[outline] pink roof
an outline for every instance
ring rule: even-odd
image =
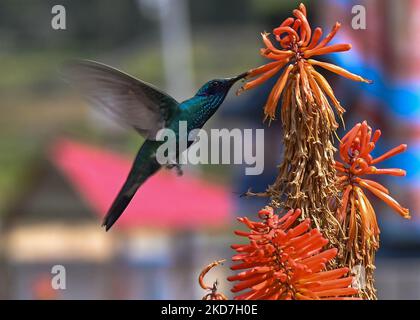
[[[231,192],[227,187],[213,184],[185,173],[182,177],[178,177],[174,171],[162,170],[150,178],[139,190],[126,210],[113,228],[133,227],[144,226],[186,228],[219,227],[226,225],[230,221],[232,208]],[[104,216],[125,180],[131,166],[131,160],[114,152],[68,140],[59,140],[53,146],[50,158],[93,210],[102,218]]]

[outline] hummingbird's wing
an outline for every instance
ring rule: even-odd
[[[171,119],[179,110],[179,103],[173,98],[152,85],[131,76],[125,73],[104,64],[87,60],[80,60],[66,63],[61,70],[65,80],[80,91],[92,105],[104,111],[114,117],[117,121],[135,128],[139,133],[150,140],[154,140],[158,131],[166,126]]]

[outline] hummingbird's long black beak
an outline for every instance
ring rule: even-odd
[[[229,79],[229,80],[232,84],[232,85],[238,81],[245,78],[248,74],[248,72],[245,72],[235,77]]]

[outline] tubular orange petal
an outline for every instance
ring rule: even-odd
[[[310,86],[311,89],[314,94],[316,103],[323,108],[325,107],[324,103],[323,94],[318,84],[315,80],[311,73],[312,72],[306,72],[305,68],[304,67],[304,72],[306,73]]]
[[[366,195],[363,192],[363,198],[368,210],[369,215],[370,213],[370,218],[371,218],[374,235],[376,237],[378,236],[380,232],[377,221],[376,214],[372,205]]]
[[[265,73],[284,63],[283,61],[275,61],[270,63],[269,63],[254,69],[251,69],[249,72],[247,77],[254,77],[261,74]]]
[[[365,179],[355,178],[355,181],[359,183],[361,186],[366,187],[365,185],[367,184],[387,194],[391,193],[389,191],[389,190],[379,183],[371,180]]]
[[[302,42],[301,46],[307,46],[311,38],[312,34],[312,32],[309,24],[307,20],[305,15],[302,12],[302,11],[295,9],[294,11],[293,9],[293,14],[300,20],[302,21],[302,26],[303,30],[302,35],[302,39],[300,39]]]
[[[307,58],[318,55],[323,55],[332,53],[337,52],[343,52],[348,51],[353,47],[349,44],[336,44],[334,45],[324,47],[316,48],[315,48],[311,50],[308,50],[304,52],[304,57]]]
[[[292,25],[295,19],[290,17],[285,20],[284,21],[279,27],[283,27]]]
[[[308,47],[304,48],[303,51],[310,50],[315,48],[319,41],[322,36],[322,29],[318,27],[318,28],[315,29],[313,36],[310,43],[309,43]]]
[[[339,183],[343,183],[348,180],[349,180],[349,177],[346,175],[345,175],[338,177],[338,179]]]
[[[352,187],[351,185],[348,185],[345,190],[342,197],[342,203],[339,210],[339,215],[338,217],[340,222],[344,222],[346,218],[347,209],[349,197]]]
[[[353,278],[354,277],[348,277],[346,278],[336,279],[322,282],[315,292],[341,288],[350,286],[352,284]]]
[[[399,176],[406,176],[406,171],[401,169],[395,168],[382,169],[378,169],[375,167],[370,167],[370,169],[368,173],[366,174],[371,174],[378,175],[382,174],[386,175]]]
[[[334,26],[333,25],[331,32],[314,48],[321,48],[326,46],[335,36],[339,29],[340,29],[341,25],[339,22],[336,22]]]
[[[287,33],[289,36],[294,37],[296,38],[294,39],[299,39],[299,35],[297,33],[294,29],[290,27],[285,26],[283,27],[279,27],[273,30],[273,33],[278,36],[279,36],[284,33]]]
[[[346,142],[350,140],[351,141],[350,144],[354,138],[357,134],[361,126],[361,123],[357,123],[341,140],[342,143]]]
[[[317,296],[322,297],[332,297],[348,295],[353,295],[358,293],[358,290],[354,288],[341,288],[337,289],[334,289],[317,292],[316,291]]]
[[[243,90],[250,90],[261,84],[265,82],[271,78],[275,75],[282,69],[285,64],[284,62],[275,62],[279,65],[273,67],[258,78],[252,81],[246,82],[243,86]]]
[[[297,33],[298,31],[298,30],[302,24],[302,21],[300,19],[296,19],[292,27]]]
[[[373,165],[383,161],[392,157],[407,150],[407,145],[405,144],[403,144],[399,146],[394,148],[382,155],[372,160],[371,164]]]
[[[293,68],[293,65],[289,65],[285,70],[282,75],[277,82],[272,91],[268,99],[264,112],[267,118],[274,119],[275,117],[275,113],[279,99],[287,80],[290,72]]]
[[[290,57],[294,54],[286,51],[277,53],[272,52],[268,49],[262,49],[261,55],[265,57],[266,58],[273,60],[277,60],[281,62],[286,62],[286,63],[290,61]]]
[[[297,300],[313,300],[313,298],[306,296],[300,293],[297,293],[296,296]]]
[[[307,16],[307,11],[306,6],[302,3],[299,4],[299,9],[303,14],[306,18]]]
[[[362,125],[359,123],[342,139],[342,143],[340,146],[340,155],[344,161],[345,160],[348,164],[350,162],[349,153],[349,149],[355,138],[359,133],[360,129]]]
[[[292,53],[291,51],[287,51],[281,50],[275,47],[274,46],[268,37],[270,35],[267,33],[263,33],[261,34],[264,44],[266,45],[266,49],[268,49],[268,50],[276,55],[280,56],[284,56],[286,57]]]
[[[307,277],[301,281],[302,283],[314,281],[324,281],[337,279],[345,275],[349,272],[349,269],[346,267],[343,268],[335,269],[323,272],[316,273]]]
[[[345,112],[345,110],[341,105],[339,101],[336,98],[331,87],[326,79],[319,73],[315,70],[312,67],[311,72],[317,80],[318,83],[331,100],[333,103],[338,113],[341,114]]]
[[[311,91],[310,90],[310,86],[309,82],[304,65],[304,62],[301,60],[302,61],[298,61],[299,72],[303,90],[305,97],[311,103],[313,103],[313,96]]]
[[[349,222],[349,236],[348,247],[351,246],[356,236],[357,231],[356,212],[354,195],[352,194],[351,193],[350,200],[351,204],[351,208]]]
[[[316,65],[321,67],[332,72],[340,75],[351,80],[363,82],[371,84],[373,82],[370,80],[364,79],[363,77],[359,76],[348,71],[343,68],[337,66],[333,64],[328,63],[315,60],[309,58],[308,62],[312,65]]]
[[[379,139],[381,135],[381,130],[376,130],[372,139],[372,140],[375,144]]]
[[[366,204],[364,200],[364,194],[362,189],[356,186],[355,185],[354,190],[357,196],[357,199],[359,204],[359,208],[362,221],[362,226],[366,232],[370,229],[370,223],[367,205]]]
[[[367,184],[363,185],[375,195],[382,200],[401,215],[403,217],[407,219],[411,218],[410,217],[409,213],[409,209],[404,208],[396,201],[391,197],[385,193]]]

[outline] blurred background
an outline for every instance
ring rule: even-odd
[[[278,26],[300,2],[287,0],[170,0],[82,1],[0,0],[0,7],[0,271],[0,299],[199,299],[206,293],[198,287],[197,277],[203,267],[216,259],[227,258],[226,264],[213,270],[206,281],[219,280],[221,292],[228,293],[230,285],[224,280],[229,273],[230,244],[237,241],[231,231],[237,227],[235,216],[254,216],[265,200],[238,198],[249,188],[262,192],[274,179],[277,165],[281,160],[281,131],[278,121],[265,131],[265,170],[262,176],[245,176],[243,167],[232,165],[187,167],[184,177],[178,178],[174,172],[162,172],[151,179],[137,195],[121,220],[107,234],[100,226],[100,221],[125,178],[135,153],[143,140],[132,131],[122,128],[92,110],[60,80],[57,70],[63,61],[73,58],[91,59],[109,64],[164,89],[180,101],[190,97],[203,83],[212,78],[233,76],[264,62],[259,56],[260,32]],[[391,178],[384,181],[398,201],[411,210],[413,220],[405,221],[380,202],[375,203],[382,234],[376,274],[379,299],[420,299],[420,184],[420,32],[420,0],[319,0],[306,2],[312,23],[327,30],[337,21],[342,21],[342,29],[336,41],[353,43],[352,52],[328,56],[331,61],[375,81],[374,85],[366,86],[333,76],[329,78],[347,112],[345,119],[348,127],[366,118],[373,127],[382,129],[383,137],[376,151],[380,153],[402,143],[409,144],[409,151],[383,164],[408,170],[407,178]],[[272,84],[237,97],[232,94],[206,128],[262,128],[262,107]],[[367,30],[352,30],[352,7],[358,3],[367,8]],[[66,272],[66,290],[53,290],[50,285],[53,265],[64,265]],[[53,30],[51,8],[58,3],[66,8],[66,30]]]

